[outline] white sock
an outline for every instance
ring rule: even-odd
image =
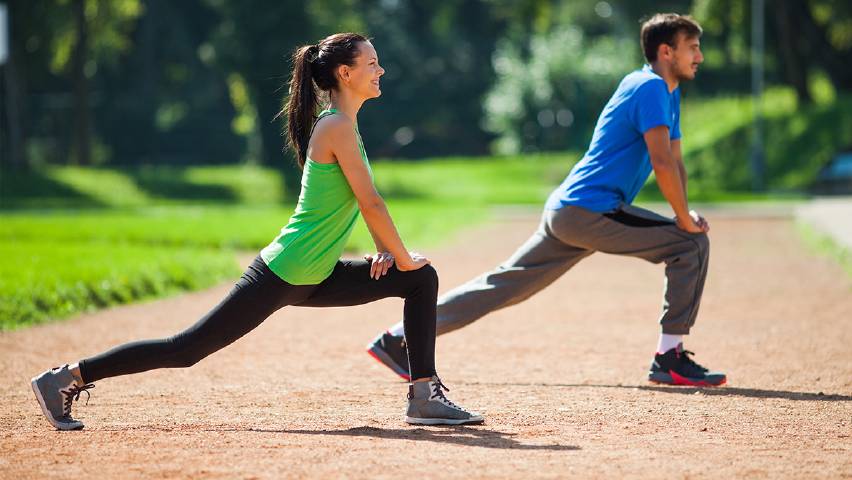
[[[673,335],[661,333],[659,339],[657,350],[657,353],[663,353],[673,348],[677,348],[679,344],[683,343],[683,335]]]
[[[388,330],[389,333],[395,336],[404,336],[404,328],[403,323],[401,320],[400,322],[396,324]]]

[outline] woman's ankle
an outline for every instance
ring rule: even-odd
[[[85,386],[85,383],[82,378],[78,362],[69,366],[69,370],[72,375],[77,383],[77,386],[80,387]]]

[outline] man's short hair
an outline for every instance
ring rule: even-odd
[[[666,44],[673,48],[677,48],[677,33],[683,31],[686,38],[695,37],[700,37],[703,31],[696,21],[689,16],[685,16],[673,14],[656,14],[642,24],[640,41],[644,56],[649,63],[656,61],[660,44]]]

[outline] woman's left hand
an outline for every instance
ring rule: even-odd
[[[387,273],[388,269],[394,265],[394,258],[392,254],[384,252],[386,253],[377,253],[374,255],[365,254],[364,259],[372,262],[370,276],[377,280],[383,275]]]

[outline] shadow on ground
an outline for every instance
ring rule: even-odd
[[[580,450],[579,446],[554,444],[548,445],[531,445],[521,443],[514,439],[515,434],[463,426],[441,426],[439,427],[396,429],[387,429],[371,427],[356,427],[340,430],[309,430],[265,429],[249,428],[244,431],[263,433],[283,433],[292,434],[361,437],[371,437],[383,439],[425,441],[499,449],[534,450],[565,451]]]
[[[833,394],[798,392],[775,390],[751,389],[731,387],[678,386],[621,385],[570,384],[520,383],[477,383],[467,385],[496,386],[541,387],[582,388],[596,388],[633,389],[687,395],[699,393],[710,396],[736,396],[750,398],[775,398],[802,401],[847,402],[852,401],[852,396]]]

